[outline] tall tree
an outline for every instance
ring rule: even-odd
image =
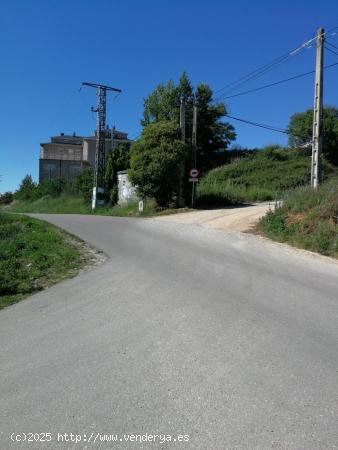
[[[144,127],[152,123],[166,120],[170,120],[177,119],[177,92],[173,81],[169,80],[167,84],[163,84],[158,85],[156,89],[145,99],[144,104],[144,108],[143,117],[140,124]]]
[[[331,106],[327,106],[323,108],[323,155],[332,163],[338,165],[338,109]],[[313,116],[313,109],[309,109],[301,113],[297,113],[291,116],[288,127],[288,131],[290,132],[289,139],[289,145],[295,147],[311,142],[312,138]]]
[[[196,89],[195,96],[195,101],[198,109],[197,122],[197,156],[198,164],[204,171],[226,163],[227,159],[225,153],[232,140],[235,140],[236,134],[233,126],[230,124],[221,120],[227,113],[226,106],[222,103],[212,104],[212,91],[207,84],[199,84]]]
[[[169,120],[173,120],[179,125],[179,118],[180,100],[182,96],[185,102],[186,118],[186,135],[188,145],[191,144],[192,126],[192,113],[194,101],[198,107],[197,144],[198,142],[197,157],[198,166],[203,172],[226,162],[226,157],[225,152],[231,141],[237,137],[233,126],[221,120],[227,112],[224,103],[218,103],[214,104],[212,100],[212,91],[207,84],[199,84],[194,92],[194,90],[186,73],[184,71],[176,87],[171,79],[166,85],[160,84],[148,97],[144,102],[144,111],[141,123],[144,127],[152,123]],[[189,160],[191,152],[188,151],[187,159]]]
[[[15,193],[14,195],[15,199],[22,200],[32,200],[36,199],[37,195],[37,185],[33,180],[31,175],[27,174],[23,179],[18,189]]]
[[[175,120],[152,123],[145,127],[139,140],[131,146],[131,168],[128,173],[131,181],[137,188],[138,192],[141,197],[153,197],[159,206],[168,206],[169,203],[178,196],[182,166],[182,160],[184,160],[186,152],[186,147],[180,139],[180,130]]]

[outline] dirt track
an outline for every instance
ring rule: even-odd
[[[167,221],[177,223],[183,223],[197,225],[207,228],[218,229],[229,231],[235,231],[244,232],[249,231],[268,210],[275,208],[273,203],[266,202],[248,206],[232,207],[222,209],[202,210],[180,213],[172,215],[156,217],[156,220]]]

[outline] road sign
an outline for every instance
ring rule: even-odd
[[[189,178],[190,183],[191,182],[194,182],[195,183],[199,181],[199,179],[197,178]]]
[[[192,169],[191,169],[189,173],[190,177],[193,178],[198,178],[199,174],[199,173],[198,169],[194,169],[196,168]]]

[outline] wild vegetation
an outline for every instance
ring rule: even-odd
[[[0,213],[0,309],[21,299],[30,294],[40,290],[44,287],[54,283],[60,279],[73,274],[84,263],[79,248],[69,241],[69,236],[55,227],[44,222],[27,217],[13,214],[7,214]]]
[[[0,205],[8,205],[13,201],[14,197],[12,192],[8,191],[0,195]]]
[[[131,149],[131,168],[129,171],[129,176],[132,183],[138,187],[138,192],[141,198],[153,197],[158,205],[168,207],[170,203],[173,199],[178,197],[180,189],[180,183],[184,175],[182,171],[183,170],[182,163],[185,159],[187,151],[187,146],[181,141],[179,128],[175,121],[163,121],[150,124],[143,130],[140,140],[133,145]]]
[[[131,152],[131,166],[130,175],[141,196],[147,195],[155,198],[159,206],[164,207],[175,202],[179,204],[181,199],[190,197],[190,185],[188,179],[188,174],[193,165],[192,150],[192,121],[194,104],[198,109],[198,134],[197,157],[199,169],[206,171],[225,163],[227,159],[227,148],[237,135],[232,125],[222,120],[227,112],[225,105],[221,103],[214,103],[212,99],[212,91],[207,84],[200,84],[193,88],[186,73],[183,73],[177,85],[171,80],[164,84],[158,85],[145,100],[143,116],[141,123],[143,130],[139,141],[132,145]],[[179,126],[181,99],[185,106],[185,122],[186,142],[182,145]]]
[[[338,109],[331,106],[325,106],[323,109],[323,154],[327,160],[333,164],[338,165]],[[303,112],[297,113],[291,116],[288,127],[289,135],[289,146],[296,147],[306,144],[312,141],[313,117],[313,109],[309,109]]]
[[[235,160],[231,163],[212,170],[203,177],[198,185],[198,204],[202,206],[223,205],[246,202],[272,200],[281,198],[286,192],[299,186],[308,184],[310,180],[311,151],[307,149],[285,149],[272,146]],[[323,161],[323,173],[326,178],[334,171],[331,165]]]
[[[89,202],[91,195],[93,180],[93,175],[91,170],[85,170],[78,175],[74,180],[56,179],[39,183],[34,182],[31,175],[26,175],[17,190],[13,195],[13,200],[21,202],[33,202],[40,199],[55,198],[62,196],[77,196],[82,197],[84,201]]]
[[[144,203],[144,209],[140,213],[137,201],[131,201],[126,204],[110,206],[111,205],[102,206],[93,211],[91,207],[90,203],[86,202],[82,197],[70,195],[63,195],[56,197],[46,197],[33,201],[15,201],[5,210],[17,213],[40,213],[63,214],[85,214],[106,215],[120,217],[147,217],[164,214],[170,214],[177,211],[173,208],[168,208],[158,207],[155,201],[151,199],[146,199]]]
[[[105,186],[107,194],[107,200],[109,205],[112,206],[116,205],[118,201],[118,179],[117,175],[118,171],[125,170],[129,169],[130,165],[130,143],[121,143],[112,151],[108,155],[106,168],[105,175]],[[92,178],[90,181],[90,196],[92,191]]]
[[[311,187],[307,186],[301,187],[286,196],[283,206],[274,211],[269,212],[266,216],[261,219],[258,228],[267,236],[280,242],[287,242],[295,246],[320,253],[329,256],[338,257],[338,179],[334,177],[322,184],[319,189],[314,191]]]

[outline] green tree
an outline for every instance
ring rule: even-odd
[[[226,106],[222,103],[218,103],[214,104],[212,98],[212,91],[208,85],[204,84],[198,85],[194,91],[186,73],[184,71],[176,87],[171,79],[167,84],[160,84],[148,97],[144,103],[144,110],[141,124],[145,127],[150,124],[165,121],[174,121],[179,125],[179,120],[180,98],[184,97],[186,108],[186,135],[188,147],[187,162],[190,166],[191,150],[191,145],[193,105],[195,101],[198,107],[197,140],[198,144],[197,155],[197,165],[203,172],[209,169],[225,163],[227,159],[225,153],[231,141],[235,139],[236,135],[233,126],[221,120],[227,113]],[[188,167],[184,169],[187,171]]]
[[[204,171],[217,167],[226,163],[227,159],[226,151],[229,145],[236,137],[235,129],[232,125],[221,120],[227,113],[226,106],[222,103],[212,104],[212,91],[207,84],[199,84],[196,89],[195,96],[195,100],[198,109],[197,124],[197,156],[198,166]]]
[[[338,109],[327,105],[323,110],[323,154],[330,162],[337,165],[338,163]],[[309,109],[301,113],[297,113],[291,116],[289,123],[288,130],[291,133],[289,137],[289,145],[295,147],[300,146],[306,143],[311,142],[312,138],[313,116],[313,109]]]
[[[106,166],[105,179],[106,189],[108,193],[110,203],[113,205],[117,203],[118,199],[118,182],[117,175],[118,171],[125,170],[129,169],[130,165],[130,143],[121,143],[113,150],[109,153]]]
[[[14,198],[20,200],[33,200],[37,198],[38,197],[37,190],[37,185],[33,180],[31,175],[26,175],[23,179],[18,189],[14,194]]]
[[[86,202],[90,202],[92,196],[93,186],[93,170],[91,169],[86,169],[78,174],[75,180],[75,187],[78,193],[83,197]]]
[[[176,89],[172,80],[168,80],[167,84],[163,84],[158,85],[156,89],[152,92],[144,102],[144,108],[143,117],[141,121],[141,126],[146,126],[152,123],[160,121],[177,119],[177,112],[174,107],[175,104],[177,110],[177,94]]]
[[[139,140],[131,146],[131,168],[128,173],[131,181],[137,188],[138,192],[141,197],[154,197],[159,206],[168,206],[171,201],[178,195],[181,176],[182,166],[187,150],[186,146],[180,139],[180,131],[176,121],[172,120],[152,123],[145,127]]]
[[[14,199],[13,194],[12,192],[8,191],[0,195],[0,204],[3,205],[7,205],[11,203],[12,203],[13,199]]]

